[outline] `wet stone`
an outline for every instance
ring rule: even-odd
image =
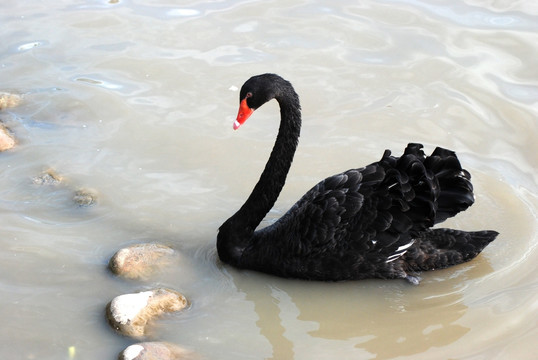
[[[192,352],[177,345],[165,342],[141,342],[143,343],[134,344],[128,347],[118,355],[118,360],[152,360],[156,359],[163,360],[170,360],[193,359],[195,358]]]
[[[136,293],[121,295],[115,298],[107,305],[106,312],[107,318],[111,326],[122,335],[137,338],[144,336],[146,333],[146,327],[151,321],[165,313],[179,311],[185,308],[188,304],[187,299],[181,294],[173,290],[162,288]]]
[[[15,94],[6,92],[0,92],[0,110],[2,110],[8,108],[17,106],[21,103],[22,99],[23,98],[19,95]]]
[[[177,253],[170,247],[158,244],[146,243],[144,244],[137,244],[121,249],[115,253],[109,262],[109,267],[112,272],[117,275],[125,278],[142,280],[146,279],[156,272],[172,264],[177,257]]]
[[[16,143],[16,142],[10,131],[7,128],[0,124],[0,152],[8,150],[14,147]]]
[[[75,193],[73,197],[73,200],[78,206],[83,207],[87,207],[95,205],[97,202],[97,192],[93,190],[89,189],[80,189],[75,192]]]
[[[59,175],[58,175],[54,170],[50,169],[43,172],[43,173],[38,176],[34,177],[32,180],[35,185],[57,185],[61,183],[63,178]]]

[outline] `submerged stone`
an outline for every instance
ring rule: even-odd
[[[97,202],[97,192],[93,190],[89,189],[80,189],[75,192],[75,193],[73,197],[73,201],[79,206],[82,207],[88,207],[96,204]]]
[[[0,110],[7,108],[18,106],[21,102],[23,98],[19,95],[11,93],[4,92],[0,92]]]
[[[134,344],[128,347],[118,355],[118,360],[170,360],[193,359],[195,358],[192,352],[177,345],[165,342],[141,342],[143,343]]]
[[[109,322],[112,327],[122,335],[138,338],[146,335],[146,325],[152,320],[168,312],[176,312],[185,308],[188,304],[187,299],[181,294],[173,290],[162,288],[136,293],[121,295],[115,298],[107,305],[106,314]]]
[[[38,176],[37,176],[32,179],[34,184],[39,185],[57,185],[61,183],[63,179],[62,176],[58,175],[53,169],[48,169]]]
[[[109,261],[109,269],[115,274],[122,277],[130,279],[146,279],[155,272],[171,264],[176,257],[176,252],[171,248],[164,245],[147,243],[130,246],[117,251]]]
[[[15,139],[14,138],[8,129],[2,125],[0,125],[0,152],[8,150],[14,147],[16,143]]]

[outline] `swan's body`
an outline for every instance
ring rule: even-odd
[[[448,229],[429,229],[436,224],[473,205],[474,199],[469,173],[462,169],[454,152],[439,147],[429,156],[425,156],[419,144],[409,144],[401,157],[393,157],[387,150],[380,161],[358,169],[352,169],[323,180],[306,193],[288,212],[272,225],[256,231],[257,227],[274,204],[283,186],[297,146],[301,124],[299,99],[290,83],[273,73],[251,77],[243,86],[240,95],[240,110],[233,129],[238,128],[254,110],[273,98],[279,102],[281,111],[281,125],[272,153],[258,182],[244,205],[218,229],[217,247],[220,260],[236,267],[255,270],[281,276],[317,280],[338,280],[372,278],[405,278],[414,283],[418,283],[417,272],[446,267],[468,261],[480,253],[498,234],[494,231],[467,232]]]

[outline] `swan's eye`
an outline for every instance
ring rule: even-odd
[[[250,92],[248,92],[245,97],[248,98],[252,97],[252,93]]]

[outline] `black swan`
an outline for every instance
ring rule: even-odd
[[[392,156],[389,150],[385,151],[380,161],[358,169],[351,169],[323,180],[306,193],[293,207],[276,222],[259,230],[255,229],[273,206],[283,187],[297,147],[301,124],[300,100],[291,83],[274,74],[262,74],[249,79],[241,88],[239,113],[233,127],[238,129],[255,110],[271,99],[276,99],[280,105],[281,121],[276,141],[266,166],[251,194],[242,207],[220,226],[217,238],[217,250],[221,261],[238,268],[250,269],[283,277],[332,281],[371,278],[395,279],[403,278],[414,284],[419,284],[419,271],[443,268],[473,259],[499,234],[495,231],[482,231],[470,232],[430,227],[468,208],[474,201],[473,189],[468,172],[462,168],[454,152],[439,147],[429,156],[425,156],[420,144],[409,144],[401,157]]]

